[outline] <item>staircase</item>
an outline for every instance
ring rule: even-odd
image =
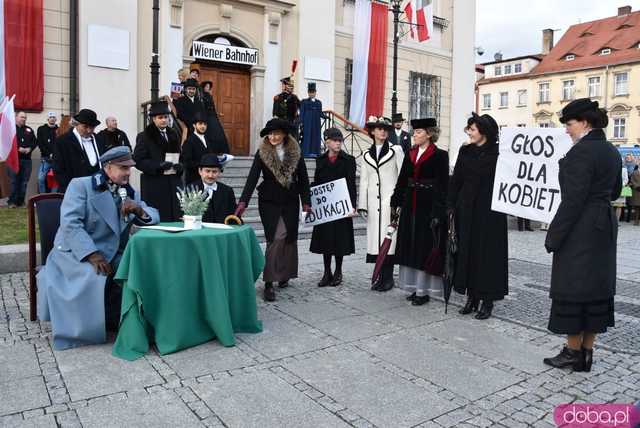
[[[224,170],[221,176],[220,181],[233,188],[237,202],[242,193],[251,165],[253,161],[253,157],[237,156]],[[264,231],[259,217],[258,208],[257,191],[254,192],[248,206],[243,216],[243,221],[254,229],[260,242],[265,242]],[[362,235],[366,234],[366,222],[359,216],[354,218],[354,231],[355,235]],[[310,181],[312,183],[315,170],[315,159],[306,159],[305,161]],[[299,239],[311,239],[312,228],[305,227],[299,229]]]

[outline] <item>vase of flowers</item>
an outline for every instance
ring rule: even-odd
[[[177,196],[183,213],[184,228],[186,229],[197,230],[202,228],[202,215],[206,212],[209,202],[209,195],[200,190],[191,186],[185,189],[178,188]]]

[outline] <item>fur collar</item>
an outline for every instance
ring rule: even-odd
[[[281,162],[277,154],[275,147],[269,143],[263,140],[259,148],[260,157],[263,163],[273,174],[280,185],[288,189],[293,180],[293,176],[297,168],[301,155],[300,149],[297,142],[293,138],[289,138],[284,144],[283,148],[285,152],[284,160]]]

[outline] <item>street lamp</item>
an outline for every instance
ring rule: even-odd
[[[393,62],[392,95],[391,101],[392,105],[392,118],[397,112],[397,105],[398,101],[397,94],[397,78],[398,56],[399,30],[399,17],[401,13],[401,6],[402,0],[391,0],[391,11],[393,14],[394,31],[393,36]]]
[[[159,73],[160,65],[158,61],[158,54],[159,12],[159,0],[153,0],[153,29],[152,56],[152,60],[150,65],[151,73],[151,101],[154,102],[158,101],[159,97]]]

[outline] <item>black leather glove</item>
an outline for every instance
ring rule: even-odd
[[[357,212],[362,218],[366,220],[368,217],[368,211],[365,209],[358,209]]]
[[[174,163],[176,164],[173,164],[173,167],[176,172],[177,175],[181,175],[183,173],[184,169],[183,165],[178,163]]]
[[[166,171],[172,168],[173,164],[170,162],[165,161],[160,163],[159,167],[161,171]]]

